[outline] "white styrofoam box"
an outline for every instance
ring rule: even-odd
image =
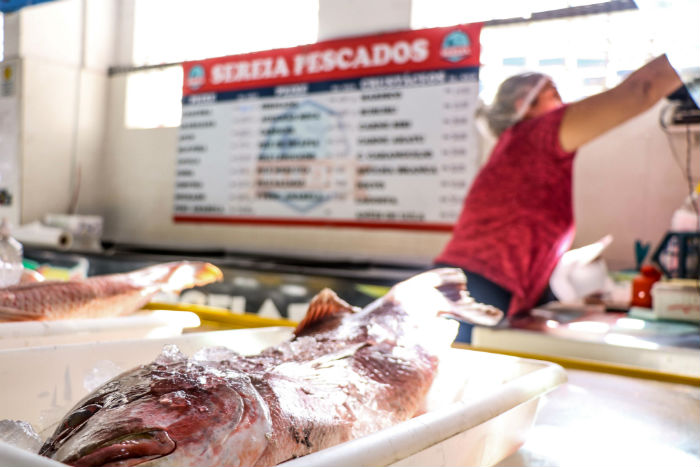
[[[459,349],[451,349],[443,360],[428,401],[426,413],[382,431],[284,463],[286,467],[332,465],[491,465],[515,451],[522,443],[535,418],[537,406],[543,395],[566,380],[566,374],[560,366],[551,363]],[[13,381],[0,387],[0,419],[22,420],[30,423],[43,438],[49,436],[63,415],[98,383],[96,375],[105,380],[124,370],[154,360],[164,344],[175,344],[188,356],[202,347],[224,345],[238,352],[251,354],[291,337],[291,329],[284,326],[187,334],[164,339],[151,339],[6,350],[0,350],[0,381]],[[0,465],[48,467],[63,465],[0,442]]]
[[[200,325],[199,317],[195,313],[163,310],[156,310],[147,312],[141,312],[128,316],[106,318],[42,321],[0,322],[0,349],[107,341],[123,339],[148,338],[160,338],[181,335],[184,328],[194,328]]]
[[[657,282],[653,284],[651,289],[653,308],[655,315],[659,318],[695,322],[700,322],[700,294],[698,281],[685,280],[679,281]]]

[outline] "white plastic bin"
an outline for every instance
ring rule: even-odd
[[[106,318],[60,320],[52,321],[36,321],[0,322],[0,349],[94,342],[110,341],[124,339],[168,337],[182,334],[183,329],[196,327],[200,326],[200,320],[196,313],[162,310],[140,312],[134,315]]]
[[[435,382],[426,413],[380,432],[284,463],[286,467],[345,465],[492,465],[516,450],[523,443],[528,430],[534,421],[538,404],[543,395],[566,380],[566,374],[562,368],[552,363],[452,348],[442,363],[439,375]],[[164,344],[175,344],[188,355],[205,346],[225,345],[240,353],[256,353],[289,337],[292,329],[269,327],[187,334],[169,338],[68,345],[7,350],[0,350],[0,381],[5,382],[0,389],[0,419],[22,420],[31,423],[44,439],[52,433],[61,417],[100,380],[110,377],[118,372],[154,360]],[[29,466],[56,466],[61,464],[0,442],[0,465]]]

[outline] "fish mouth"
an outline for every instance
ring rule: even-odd
[[[133,433],[113,439],[99,445],[88,453],[71,460],[63,461],[74,467],[92,467],[96,466],[111,467],[131,467],[172,453],[176,449],[176,444],[164,430],[151,430],[145,432]]]

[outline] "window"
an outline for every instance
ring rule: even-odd
[[[456,23],[480,22],[501,19],[517,18],[526,19],[532,17],[533,13],[558,10],[567,8],[583,6],[594,3],[590,0],[492,0],[488,2],[467,2],[463,0],[412,0],[411,22],[414,29],[447,26],[455,25],[455,18],[459,18]],[[617,3],[613,1],[604,3]]]
[[[318,33],[318,0],[232,0],[223,2],[219,0],[201,0],[195,3],[183,0],[135,0],[134,9],[133,65],[138,66],[169,64],[214,57],[296,46],[316,42]],[[182,71],[180,66],[130,73],[127,79],[125,121],[126,128],[150,128],[179,126],[181,110]],[[166,103],[176,102],[175,108]]]
[[[480,83],[481,97],[486,104],[491,102],[499,84],[508,76],[527,70],[544,72],[553,77],[564,101],[572,101],[614,86],[630,72],[660,53],[668,52],[676,69],[696,75],[700,73],[700,30],[696,24],[700,14],[700,0],[615,0],[592,4],[590,0],[496,0],[477,2],[458,0],[412,0],[411,27],[418,29],[481,21],[488,21],[482,32]],[[318,0],[201,0],[195,4],[181,0],[134,0],[133,65],[138,66],[157,65],[300,45],[316,42],[318,31]],[[125,123],[129,128],[149,128],[179,125],[182,77],[168,70],[153,70],[148,72],[131,73],[127,79]],[[173,107],[157,103],[177,101],[176,118],[172,115]]]
[[[318,0],[231,0],[227,1],[213,0],[200,0],[196,2],[181,0],[136,0],[134,15],[134,44],[133,64],[138,66],[178,62],[307,44],[316,41],[318,29]]]
[[[680,71],[695,71],[700,65],[700,31],[697,27],[697,20],[700,16],[700,2],[696,0],[637,0],[633,3],[621,0],[593,4],[589,1],[571,1],[549,0],[523,2],[516,0],[493,0],[489,2],[465,2],[461,0],[413,0],[412,28],[433,27],[486,20],[481,39],[482,44],[480,78],[481,98],[487,104],[491,102],[499,84],[507,77],[523,71],[539,71],[552,76],[564,100],[575,100],[609,88],[617,84],[630,72],[660,53],[668,53],[673,64]],[[596,13],[607,9],[611,12]],[[491,21],[511,18],[506,21]]]
[[[127,128],[143,128],[176,127],[180,125],[182,112],[181,97],[183,84],[182,67],[178,65],[168,67],[129,73],[127,77],[127,96],[125,114],[125,123]]]

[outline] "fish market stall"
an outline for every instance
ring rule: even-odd
[[[610,421],[612,431],[638,426],[637,437],[649,436],[655,423],[664,423],[667,442],[681,444],[674,452],[668,451],[680,463],[698,459],[697,449],[690,440],[697,432],[693,424],[698,415],[692,404],[700,396],[696,388],[574,370],[564,371],[560,366],[534,357],[500,355],[456,347],[444,358],[427,402],[429,411],[383,430],[285,462],[290,466],[303,465],[572,465],[573,457],[546,440],[555,431],[560,439],[581,435],[581,418],[590,425]],[[415,273],[409,269],[365,272],[364,265],[338,273],[332,268],[321,269],[317,264],[299,267],[254,261],[247,264],[211,255],[203,258],[222,266],[223,280],[186,290],[183,294],[160,294],[138,314],[114,318],[113,338],[99,338],[98,319],[89,324],[96,333],[83,342],[75,329],[81,320],[24,323],[33,327],[54,328],[52,340],[34,340],[29,347],[0,350],[0,380],[17,382],[11,388],[3,386],[0,419],[21,420],[31,424],[44,442],[76,401],[106,380],[130,368],[153,361],[167,344],[174,344],[189,357],[202,348],[223,345],[245,355],[252,354],[290,338],[294,324],[302,319],[311,297],[327,284],[357,304],[364,305],[388,293],[390,284]],[[183,260],[178,255],[128,255],[111,258],[86,254],[91,274],[120,273],[169,261]],[[159,308],[183,319],[189,314],[207,327],[186,327],[168,334],[130,332],[128,322]],[[11,465],[64,465],[0,440],[0,463]],[[640,399],[624,414],[611,417],[610,408],[627,393],[643,393],[655,403]],[[674,405],[670,420],[663,421],[658,409],[663,392],[683,403]],[[615,444],[596,437],[595,444],[615,453]],[[644,456],[628,456],[639,465],[651,465]],[[198,331],[264,325],[270,327],[253,329]],[[490,329],[475,326],[476,338]],[[595,456],[584,457],[598,466]],[[507,330],[492,330],[494,336]],[[23,370],[29,367],[37,369],[31,373]]]
[[[12,349],[0,352],[0,379],[17,383],[2,388],[4,440],[24,439],[36,466],[40,455],[69,464],[98,466],[127,461],[133,465],[160,458],[167,465],[274,465],[302,457],[305,463],[384,465],[421,462],[442,457],[449,464],[492,464],[517,449],[533,420],[541,396],[566,380],[565,372],[557,365],[450,348],[458,323],[442,318],[451,316],[484,324],[499,322],[502,312],[474,301],[465,290],[465,277],[458,269],[442,268],[416,275],[391,287],[388,293],[361,309],[348,304],[329,289],[322,290],[310,302],[306,316],[293,331],[287,327],[198,333],[164,338]],[[19,462],[12,447],[2,452],[10,463]],[[464,452],[464,443],[476,443],[478,448]],[[485,437],[495,441],[484,444]]]
[[[507,375],[514,378],[507,391],[523,387],[523,369],[533,370],[531,381],[539,380],[540,388],[551,384],[553,389],[537,396],[537,412],[516,414],[517,407],[500,415],[486,414],[487,423],[468,429],[450,442],[443,441],[404,460],[393,460],[398,465],[481,465],[518,466],[558,465],[575,466],[606,465],[653,466],[660,465],[695,466],[700,458],[700,405],[700,389],[693,386],[651,381],[579,370],[567,370],[565,377],[558,367],[535,361],[462,350],[456,353],[458,365],[462,355],[493,369],[487,381],[471,378],[471,402],[461,406],[472,408],[474,413],[493,410],[494,399],[500,398],[506,390],[497,378]],[[289,335],[290,329],[267,328],[258,330],[221,331],[180,336],[174,339],[140,341],[137,348],[133,341],[0,351],[0,368],[6,369],[3,378],[13,378],[14,385],[3,388],[2,413],[31,421],[46,432],[60,415],[57,405],[64,407],[76,400],[99,380],[110,376],[116,371],[157,354],[163,342],[176,342],[184,352],[201,345],[227,344],[241,350],[256,351]],[[383,434],[303,458],[305,465],[385,465],[378,463],[361,463],[357,456],[347,458],[347,448],[355,447],[367,458],[381,452],[385,454],[393,448]],[[59,466],[64,465],[0,441],[0,464],[19,466]],[[407,432],[400,426],[390,432],[407,436],[424,431],[426,426],[406,425]],[[430,426],[445,422],[438,416],[436,420],[428,417],[413,419],[419,425],[426,419]],[[459,454],[470,458],[463,464],[449,455]],[[21,391],[22,386],[36,388],[32,391]],[[484,395],[489,393],[488,405],[484,406]],[[59,366],[53,365],[55,358],[64,362]],[[35,371],[23,371],[30,364]],[[52,354],[52,359],[40,358]],[[301,459],[288,465],[301,463]]]
[[[289,466],[302,465],[492,465],[516,450],[524,440],[535,418],[538,406],[548,392],[565,382],[566,374],[558,365],[537,361],[464,350],[455,349],[441,364],[440,375],[429,398],[430,405],[427,413],[374,434],[288,462]],[[27,421],[44,437],[54,430],[60,418],[71,406],[99,383],[123,370],[148,361],[157,356],[164,344],[175,344],[185,353],[190,354],[205,346],[225,345],[237,351],[254,353],[290,337],[290,328],[264,328],[196,333],[169,338],[97,343],[0,351],[0,370],[3,381],[15,381],[12,386],[3,386],[0,411],[2,417]],[[20,466],[60,466],[57,462],[0,442],[0,464]]]

